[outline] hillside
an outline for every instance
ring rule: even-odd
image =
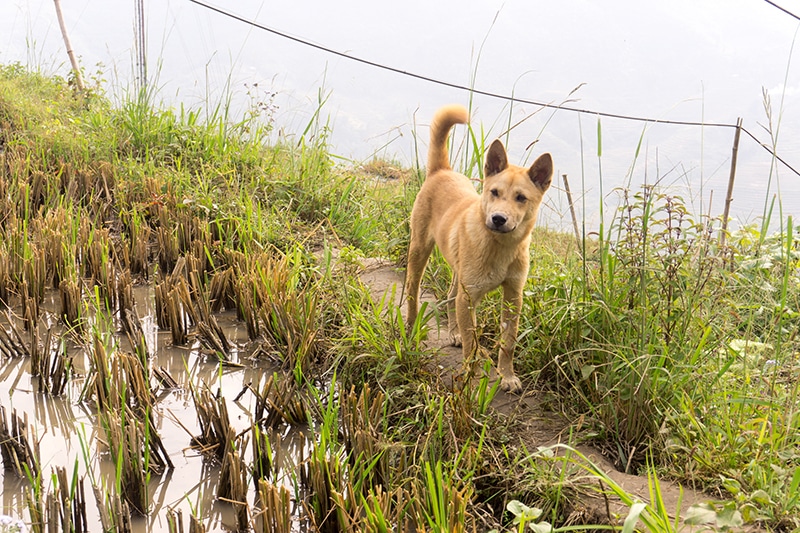
[[[507,396],[496,389],[490,363],[498,332],[499,299],[491,294],[478,313],[486,362],[483,374],[465,377],[458,356],[438,338],[439,304],[447,292],[450,271],[440,256],[433,257],[424,281],[429,305],[411,330],[406,329],[399,303],[411,203],[423,177],[390,161],[357,168],[338,165],[327,147],[322,109],[301,135],[273,140],[269,117],[255,111],[236,121],[223,114],[159,108],[146,93],[115,106],[97,91],[79,94],[67,82],[9,64],[0,68],[0,299],[9,311],[0,321],[4,514],[23,520],[33,532],[58,522],[62,530],[181,531],[184,521],[201,530],[451,531],[599,529],[611,524],[655,532],[679,529],[677,515],[712,529],[800,528],[798,450],[798,250],[791,218],[772,236],[747,227],[720,240],[719,220],[693,220],[679,199],[655,188],[627,192],[613,222],[577,249],[574,236],[536,230],[516,353],[525,393]],[[473,154],[469,168],[480,168],[481,154]]]

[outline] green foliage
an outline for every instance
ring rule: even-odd
[[[596,252],[566,260],[544,256],[547,265],[534,265],[526,297],[533,309],[522,314],[521,343],[529,365],[560,390],[563,408],[586,418],[592,428],[588,434],[622,470],[639,470],[648,455],[674,476],[700,485],[720,487],[722,478],[735,479],[741,495],[735,508],[749,521],[783,522],[800,512],[791,494],[800,420],[796,417],[797,382],[789,377],[797,372],[798,288],[797,280],[798,252],[790,218],[783,233],[764,238],[751,226],[731,234],[726,248],[720,248],[711,221],[695,222],[679,198],[647,188],[635,194],[622,191],[622,204]]]
[[[632,197],[624,193],[623,202],[596,256],[539,273],[548,277],[530,288],[528,293],[541,309],[531,314],[535,321],[522,324],[525,338],[537,342],[549,375],[564,386],[574,389],[581,403],[570,407],[588,410],[597,424],[598,436],[608,443],[609,451],[622,469],[641,464],[645,451],[663,446],[660,434],[665,418],[679,403],[681,386],[690,387],[694,382],[689,376],[718,343],[714,326],[723,309],[718,302],[723,297],[726,275],[714,253],[715,245],[710,226],[693,222],[678,198],[661,194],[647,188]]]
[[[470,485],[460,489],[452,474],[445,471],[438,461],[433,467],[428,463],[424,464],[425,479],[424,492],[419,493],[417,499],[419,523],[426,523],[429,530],[435,533],[443,533],[447,532],[458,533],[466,530],[467,508],[470,498]]]

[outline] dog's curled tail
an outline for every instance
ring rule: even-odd
[[[430,141],[427,165],[427,173],[430,174],[439,170],[446,169],[451,169],[447,147],[447,139],[450,129],[456,124],[466,124],[469,120],[469,114],[466,108],[458,104],[452,104],[440,108],[435,114],[432,121],[430,129]]]

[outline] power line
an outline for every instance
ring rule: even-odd
[[[198,0],[189,0],[190,2],[214,12],[278,36],[321,51],[369,66],[442,86],[465,91],[484,96],[514,102],[528,104],[546,108],[561,110],[594,116],[655,124],[729,128],[734,129],[738,127],[736,124],[656,119],[584,109],[504,95],[474,88],[426,76],[348,54],[277,30]],[[759,145],[794,173],[800,177],[800,172],[792,167],[746,129],[742,127],[743,131]]]
[[[473,88],[411,72],[344,53],[274,29],[205,3],[199,0],[188,0],[193,3],[231,18],[276,35],[319,50],[360,63],[424,81],[489,97],[548,108],[604,117],[652,123],[693,126],[703,126],[736,128],[736,124],[718,123],[708,123],[688,121],[679,121],[638,117],[583,109],[509,96]]]
[[[742,131],[746,133],[749,137],[770,154],[778,161],[783,164],[786,168],[790,170],[797,175],[800,176],[800,172],[794,168],[787,162],[779,156],[768,146],[764,143],[759,140],[756,136],[746,129],[747,128],[741,127]]]
[[[776,8],[794,18],[798,20],[800,20],[800,16],[799,16],[780,6],[774,2],[770,0],[764,0],[766,3]]]

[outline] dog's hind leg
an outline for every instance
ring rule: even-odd
[[[448,325],[450,340],[452,345],[458,347],[462,346],[462,339],[459,327],[459,323],[456,311],[456,300],[459,288],[459,280],[457,274],[454,273],[448,295],[448,299],[446,303],[447,316],[448,320]]]
[[[479,348],[477,340],[476,307],[482,295],[474,296],[470,294],[464,287],[459,287],[455,300],[455,310],[461,338],[462,356],[469,371],[474,371],[474,364],[477,360]]]
[[[421,280],[430,255],[433,249],[434,243],[431,239],[424,240],[420,239],[414,239],[413,235],[409,246],[408,261],[405,283],[405,290],[407,301],[407,312],[406,321],[408,329],[411,330],[417,318],[419,306],[420,288]]]

